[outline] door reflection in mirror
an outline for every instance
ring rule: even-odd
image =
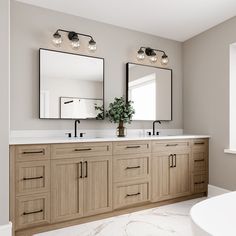
[[[161,68],[131,63],[127,63],[127,98],[132,101],[135,110],[135,114],[132,120],[165,120],[167,121],[172,119],[172,70],[170,69]]]

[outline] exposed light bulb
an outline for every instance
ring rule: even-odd
[[[72,37],[71,42],[71,44],[72,48],[76,50],[77,49],[81,46],[80,45],[79,39],[77,34],[76,34]]]
[[[91,52],[95,52],[97,48],[96,42],[92,39],[90,39],[88,46],[89,51]]]
[[[153,50],[150,55],[150,60],[153,64],[154,63],[157,61],[157,56],[155,52]]]
[[[140,61],[145,59],[145,55],[143,49],[142,51],[141,47],[137,53],[137,59],[140,60]]]
[[[52,41],[54,45],[55,46],[60,47],[62,43],[62,39],[61,35],[57,32],[53,34],[53,38]]]
[[[164,53],[161,59],[161,64],[163,65],[167,65],[169,61],[169,60],[168,56],[165,54]]]

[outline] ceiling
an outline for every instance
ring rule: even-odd
[[[118,26],[143,32],[179,41],[184,41],[220,23],[236,15],[236,0],[148,0],[144,1],[138,0],[94,0],[92,1],[78,0],[17,0],[22,2],[50,9],[83,17],[101,22],[107,23]]]

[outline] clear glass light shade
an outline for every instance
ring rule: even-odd
[[[62,38],[60,34],[59,33],[55,33],[53,36],[52,42],[53,44],[54,45],[58,47],[60,47],[62,43]]]
[[[152,55],[154,56],[150,56],[150,61],[153,63],[155,63],[157,60],[158,59],[156,55]]]
[[[71,44],[72,48],[76,50],[77,49],[80,47],[80,43],[78,38],[75,38],[71,40]]]
[[[161,59],[161,64],[163,65],[167,65],[169,61],[169,59],[167,55],[163,55]]]
[[[89,41],[88,48],[88,50],[91,52],[95,52],[97,48],[96,42],[92,39]]]
[[[140,61],[145,59],[145,57],[144,53],[138,53],[137,55],[137,59],[140,60]]]
[[[137,59],[140,60],[140,61],[145,59],[145,54],[143,50],[142,49],[141,47],[137,53]]]

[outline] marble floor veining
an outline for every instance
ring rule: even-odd
[[[101,220],[56,230],[43,233],[37,234],[37,236],[192,236],[191,224],[191,220],[189,214],[191,207],[198,202],[206,198],[199,198],[195,199],[181,202],[164,206],[154,208],[128,214],[118,216]]]

